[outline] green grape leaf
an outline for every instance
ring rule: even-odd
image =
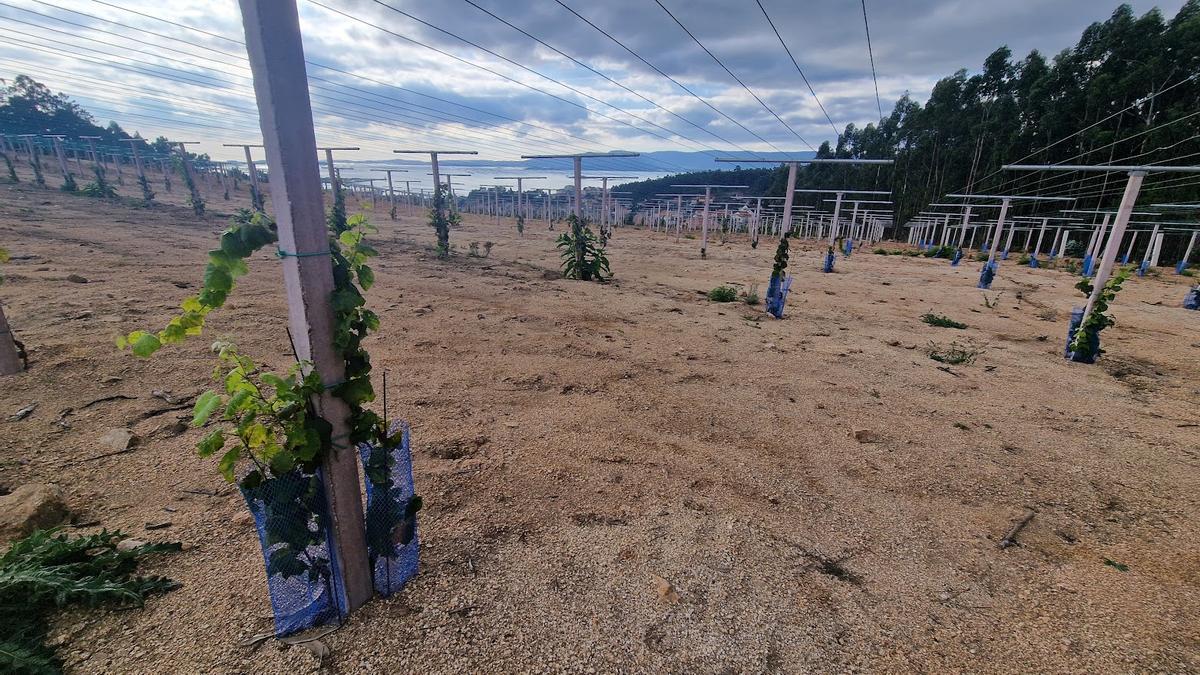
[[[222,400],[221,396],[212,391],[206,391],[198,397],[194,406],[192,425],[198,427],[204,425],[221,404]]]
[[[267,566],[267,576],[279,575],[286,579],[290,577],[302,575],[308,570],[308,566],[297,557],[290,548],[284,547],[272,551]]]
[[[238,416],[238,414],[250,409],[254,406],[253,395],[252,389],[248,387],[238,389],[230,398],[225,408],[224,415],[225,419],[232,419]]]
[[[337,386],[333,391],[336,396],[353,405],[357,405],[374,400],[374,393],[369,378],[356,378],[345,382]]]
[[[259,422],[255,422],[247,427],[243,435],[244,441],[247,447],[251,449],[256,449],[264,447],[267,443],[269,436],[266,426]]]
[[[369,290],[375,282],[375,276],[373,270],[369,267],[365,265],[361,265],[358,269],[358,280],[364,291]]]
[[[234,473],[237,461],[240,459],[240,448],[234,447],[225,453],[219,461],[218,466],[219,471],[226,480],[231,483],[235,481],[235,477]]]
[[[282,451],[274,454],[270,460],[270,466],[271,470],[274,474],[279,475],[289,472],[295,467],[295,459],[290,453]]]
[[[362,306],[365,302],[362,296],[354,288],[341,288],[334,291],[331,298],[334,312],[347,312]]]
[[[136,356],[145,358],[150,356],[161,347],[161,341],[155,334],[141,332],[140,334],[135,333],[131,333],[130,338],[130,342],[132,353]],[[132,337],[137,334],[136,338]]]
[[[207,435],[197,446],[198,453],[200,457],[209,457],[223,448],[225,441],[224,432],[218,429]]]

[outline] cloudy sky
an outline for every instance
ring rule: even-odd
[[[757,151],[805,152],[834,137],[834,131],[767,21],[770,17],[838,129],[851,122],[861,125],[879,118],[860,0],[660,0],[459,0],[299,0],[319,144],[361,145],[360,157],[384,158],[395,148],[439,146],[480,150],[480,158],[514,158],[523,153],[628,150],[716,151],[743,155]],[[199,148],[223,159],[240,156],[221,143],[258,142],[259,134],[236,0],[4,0],[0,7],[0,77],[26,73],[79,100],[102,121],[116,119],[129,131],[204,142]],[[885,113],[904,91],[923,101],[936,80],[960,68],[976,70],[990,50],[1007,43],[1019,58],[1035,47],[1050,56],[1075,42],[1086,24],[1106,18],[1118,3],[1093,0],[867,0],[880,99]],[[1131,0],[1138,15],[1156,6],[1171,18],[1184,0]],[[722,64],[688,36],[686,27]]]

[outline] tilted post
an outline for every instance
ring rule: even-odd
[[[140,181],[145,179],[145,169],[138,150],[138,143],[142,142],[142,139],[138,138],[133,138],[129,139],[121,139],[126,142],[130,143],[132,156],[136,172]]]
[[[199,184],[197,183],[195,174],[186,149],[186,144],[198,144],[199,142],[179,141],[174,143],[178,148],[180,154],[183,172],[189,185],[191,199],[193,200],[193,204],[202,202],[202,197],[199,190]]]
[[[331,256],[319,255],[330,247],[316,156],[316,145],[296,0],[239,0],[266,154],[272,177],[271,197],[277,223],[280,248],[294,253],[282,260],[289,312],[289,322],[297,359],[310,362],[326,386],[315,402],[315,408],[332,427],[331,438],[346,439],[349,435],[349,407],[328,388],[344,379],[345,360],[334,343],[333,281]],[[373,592],[371,571],[368,559],[356,449],[344,441],[335,443],[323,460],[323,473],[331,515],[331,532],[334,555],[350,611],[369,601]]]
[[[52,141],[55,151],[56,158],[64,181],[71,176],[67,162],[65,153],[62,146],[62,139],[65,137],[58,135],[47,135]]]
[[[11,375],[22,371],[23,367],[11,328],[8,323],[2,305],[0,305],[0,376]]]
[[[226,147],[239,147],[243,148],[250,183],[251,193],[252,208],[257,211],[264,211],[264,201],[259,182],[256,166],[251,153],[251,148],[264,146],[258,144],[222,144]]]
[[[1146,172],[1142,171],[1131,171],[1128,175],[1128,179],[1108,243],[1104,250],[1103,256],[1093,281],[1093,290],[1089,297],[1083,316],[1089,316],[1111,273],[1122,238],[1129,221]]]
[[[316,150],[323,151],[325,155],[329,181],[331,191],[332,199],[336,200],[340,185],[338,173],[335,167],[333,156],[333,151],[355,151],[361,149],[357,147],[317,147]],[[270,161],[267,165],[270,166]]]

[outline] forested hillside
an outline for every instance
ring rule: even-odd
[[[813,166],[800,170],[799,187],[852,186],[861,189],[892,189],[900,222],[950,191],[1044,193],[1079,195],[1082,205],[1116,204],[1124,184],[1119,176],[1019,174],[998,171],[1003,163],[1200,163],[1200,0],[1189,0],[1170,21],[1155,9],[1138,18],[1128,5],[1120,5],[1107,21],[1094,23],[1085,30],[1075,46],[1049,58],[1036,50],[1016,61],[1009,48],[1000,46],[986,59],[978,75],[961,70],[939,81],[924,105],[906,96],[897,101],[889,116],[862,129],[848,124],[835,147],[823,143],[818,157],[896,159],[894,168],[837,168]],[[1167,177],[1147,182],[1143,198],[1160,202],[1200,200],[1200,179]],[[738,183],[732,172],[707,172],[675,177],[670,182]],[[770,178],[752,184],[770,195],[782,194],[784,173],[776,169]],[[662,191],[662,185],[643,191],[639,185],[623,187],[642,192]]]

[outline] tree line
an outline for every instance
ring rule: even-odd
[[[903,223],[928,205],[953,192],[1079,195],[1079,208],[1110,207],[1119,203],[1124,181],[1121,175],[1018,173],[999,171],[1003,163],[1067,164],[1200,164],[1200,0],[1189,0],[1169,22],[1157,8],[1137,17],[1127,3],[1119,6],[1106,21],[1090,24],[1075,44],[1049,59],[1036,49],[1018,61],[1006,45],[990,53],[977,75],[961,70],[937,82],[924,106],[907,94],[899,99],[888,116],[863,128],[848,124],[835,143],[823,142],[816,157],[894,159],[894,167],[806,166],[799,170],[797,187],[891,190],[898,223]],[[787,172],[779,167],[753,181],[735,178],[735,171],[701,172],[623,186],[639,195],[668,191],[669,183],[704,182],[751,185],[750,194],[783,195]],[[1147,180],[1142,202],[1200,201],[1200,180],[1167,176]],[[819,206],[821,195],[797,195],[797,203]],[[1016,205],[1016,214],[1037,207]]]
[[[0,133],[12,136],[31,134],[39,135],[56,134],[66,136],[69,142],[84,136],[98,136],[97,145],[116,152],[128,150],[126,139],[141,139],[140,149],[144,154],[169,155],[173,149],[169,138],[160,135],[150,142],[136,133],[130,135],[115,121],[110,121],[107,126],[101,126],[92,114],[63,93],[56,93],[28,75],[17,75],[11,84],[0,87]],[[189,157],[200,162],[208,161],[208,155],[189,153]]]

